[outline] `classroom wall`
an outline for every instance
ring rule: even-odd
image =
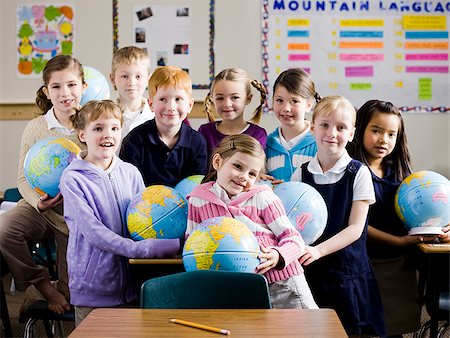
[[[216,10],[215,27],[216,34],[215,49],[216,73],[224,68],[235,67],[246,69],[253,78],[260,79],[260,0],[216,0],[215,12]],[[74,0],[69,2],[76,5],[76,46],[75,54],[84,64],[92,66],[100,70],[105,74],[109,73],[112,54],[111,0],[98,0],[94,1]],[[414,170],[434,170],[450,178],[450,114],[426,114],[415,113],[404,115],[407,133],[412,154]],[[26,103],[32,102],[35,91],[41,83],[39,80],[22,80],[33,81],[32,91],[22,92],[22,86],[11,88],[9,79],[15,79],[15,68],[5,60],[14,60],[15,46],[15,9],[17,4],[37,2],[30,0],[0,1],[0,34],[2,49],[0,56],[0,89],[0,104],[13,102]],[[16,185],[19,147],[21,134],[25,127],[27,121],[2,120],[0,112],[0,191]],[[276,119],[271,115],[265,115],[260,123],[270,134],[278,124]],[[121,26],[119,21],[120,30],[128,33],[119,34],[120,48],[129,43],[126,36],[133,36],[128,32],[133,28]],[[190,121],[194,128],[205,122],[205,119],[191,118]],[[255,97],[247,112],[250,116],[259,98]],[[95,28],[91,29],[88,24],[95,22]],[[398,102],[392,102],[401,106],[401,97]],[[138,0],[127,0],[139,4]],[[323,96],[328,93],[319,93]],[[259,95],[255,90],[254,95]],[[39,2],[51,2],[42,0]],[[122,12],[121,16],[127,14]]]

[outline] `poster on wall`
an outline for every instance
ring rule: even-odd
[[[133,25],[135,45],[146,50],[149,54],[151,62],[151,69],[155,69],[157,66],[176,65],[189,73],[191,68],[192,22],[190,6],[178,5],[147,5],[145,6],[134,6],[134,14]]]
[[[74,6],[69,4],[56,5],[54,4],[17,5],[17,74],[18,78],[37,78],[41,77],[41,73],[47,61],[57,54],[72,54],[73,50],[73,42]]]
[[[418,112],[450,112],[449,49],[449,33],[448,22],[450,7],[449,3],[437,0],[417,1],[390,0],[370,1],[324,1],[262,0],[262,63],[263,82],[270,92],[277,76],[284,70],[296,67],[302,68],[310,73],[321,96],[336,94],[346,96],[356,107],[373,98],[390,101],[405,111]]]

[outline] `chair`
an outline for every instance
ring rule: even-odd
[[[70,322],[68,321],[75,322],[75,314],[73,309],[61,315],[56,314],[49,310],[48,305],[46,301],[37,301],[28,308],[27,315],[29,318],[25,325],[24,334],[24,338],[31,338],[35,336],[34,327],[38,320],[42,320],[46,331],[47,337],[51,338],[55,336],[55,322],[58,323],[61,336],[65,336],[63,328],[61,322],[65,321]]]
[[[429,314],[436,317],[438,321],[442,321],[444,322],[440,328],[438,326],[437,338],[444,337],[445,333],[449,330],[450,326],[449,327],[450,315],[450,291],[440,291],[438,297],[438,309],[433,311],[433,307],[431,304],[431,300],[426,300],[425,304],[427,311]],[[422,325],[418,333],[418,337],[425,337],[426,332],[430,331],[431,325],[431,319]]]
[[[12,334],[13,336],[11,324],[6,297],[4,290],[3,280],[0,280],[0,317],[3,325],[4,333],[5,337],[12,337]],[[5,270],[6,264],[4,261],[3,257],[0,252],[0,259],[1,277],[2,277],[8,273],[7,267]]]
[[[3,200],[5,201],[18,202],[22,197],[18,189],[19,188],[9,188],[5,190]]]
[[[12,336],[12,330],[8,308],[2,279],[0,281],[0,297],[1,319],[3,324],[4,332],[5,336],[8,337]],[[17,188],[10,188],[5,190],[4,194],[3,199],[0,204],[0,210],[5,211],[10,209],[14,207],[21,198],[21,196]],[[9,272],[4,261],[2,255],[0,258],[1,262],[0,264],[1,270],[1,278]]]
[[[141,295],[140,304],[142,308],[185,309],[231,309],[235,308],[242,309],[246,308],[253,309],[271,309],[271,304],[267,281],[264,276],[252,273],[199,270],[179,273],[150,279],[143,283],[141,290]]]
[[[421,326],[418,332],[418,337],[423,337],[427,336],[427,332],[438,338],[443,337],[450,328],[450,283],[449,258],[448,254],[428,254],[427,259],[427,264],[421,267],[419,277],[419,293],[421,296],[421,302],[425,307],[427,312],[431,318]]]

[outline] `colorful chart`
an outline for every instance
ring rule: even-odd
[[[450,13],[450,7],[440,1],[432,0],[424,2],[383,1],[310,1],[263,0],[262,39],[263,80],[269,91],[279,73],[286,69],[296,67],[304,68],[312,75],[320,96],[335,94],[346,96],[358,107],[368,100],[375,98],[391,101],[405,111],[436,112],[450,111],[449,86],[449,33],[447,21]]]

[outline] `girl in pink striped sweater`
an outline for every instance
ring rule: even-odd
[[[259,256],[261,263],[257,268],[257,272],[264,275],[268,279],[273,308],[318,308],[314,300],[303,273],[303,269],[297,260],[304,253],[305,247],[303,239],[288,219],[284,208],[279,199],[267,185],[254,185],[258,177],[263,170],[265,162],[265,156],[264,151],[260,143],[252,137],[244,134],[239,134],[225,137],[216,148],[212,156],[211,165],[214,170],[210,175],[205,178],[205,182],[194,189],[188,197],[189,201],[187,236],[194,230],[198,224],[207,219],[219,216],[225,216],[232,217],[244,223],[255,235],[261,247],[261,252]]]

